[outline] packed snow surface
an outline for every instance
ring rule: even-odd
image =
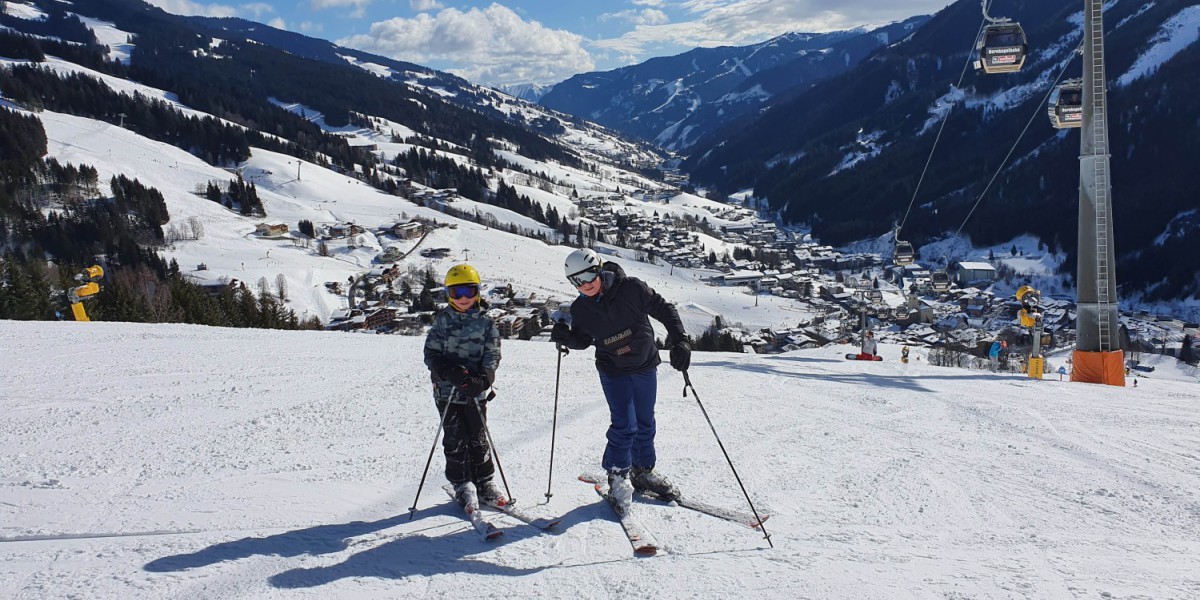
[[[1200,392],[1194,372],[1163,361],[1135,387],[1117,388],[928,366],[921,349],[910,364],[898,363],[899,348],[883,346],[884,362],[845,362],[846,346],[769,356],[696,353],[690,378],[758,509],[766,514],[774,548],[748,528],[676,507],[639,502],[635,511],[662,546],[658,557],[637,559],[611,512],[576,475],[598,469],[608,415],[589,350],[563,358],[551,499],[546,498],[555,389],[556,353],[547,342],[504,341],[490,429],[512,493],[528,511],[564,518],[560,533],[547,534],[492,513],[487,518],[506,532],[497,542],[482,542],[441,490],[443,461],[439,447],[412,520],[408,516],[438,426],[418,337],[225,329],[180,325],[0,321],[0,587],[9,598],[701,598],[1197,598],[1200,594]],[[659,370],[658,467],[690,495],[744,509],[746,502],[695,399],[681,396],[681,375],[664,366]]]

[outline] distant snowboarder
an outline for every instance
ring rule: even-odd
[[[871,361],[881,360],[877,353],[878,347],[873,332],[869,330],[864,333],[861,345],[861,352],[857,355],[847,355],[848,359]]]

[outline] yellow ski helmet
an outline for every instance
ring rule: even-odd
[[[477,271],[468,264],[458,264],[449,270],[445,278],[445,286],[446,294],[451,306],[456,310],[462,310],[454,303],[457,299],[470,298],[473,306],[481,301],[479,291],[480,278]]]
[[[463,263],[453,266],[447,273],[443,284],[447,287],[458,285],[473,285],[478,286],[480,283],[480,278],[477,270],[468,264]]]

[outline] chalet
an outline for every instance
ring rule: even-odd
[[[981,284],[988,284],[996,280],[996,269],[991,265],[984,262],[973,262],[963,261],[955,264],[953,268],[953,276],[958,284],[961,286]]]
[[[350,331],[363,329],[366,322],[366,317],[361,310],[353,309],[347,310],[335,311],[326,327],[327,330]]]
[[[238,279],[230,279],[226,281],[222,280],[215,281],[202,281],[197,284],[210,296],[219,296],[225,293],[235,291],[241,285]]]
[[[393,322],[398,312],[396,309],[389,307],[379,307],[369,313],[365,316],[362,328],[368,330],[378,330],[387,327],[394,326]]]
[[[269,237],[279,236],[287,234],[289,231],[289,225],[282,223],[273,224],[261,223],[256,226],[255,233],[260,236]]]
[[[721,275],[715,278],[720,285],[732,286],[747,285],[757,285],[763,277],[762,273],[754,271],[736,271],[732,273]]]
[[[422,223],[416,222],[407,222],[405,223],[398,223],[392,226],[391,233],[401,239],[414,239],[419,237],[424,233],[425,227]]]
[[[353,223],[337,223],[326,226],[326,235],[330,238],[343,238],[362,233],[366,230],[362,227]]]
[[[965,297],[960,299],[960,306],[967,315],[973,317],[979,317],[988,309],[991,302],[991,299],[985,295],[975,295]]]
[[[496,326],[501,336],[505,338],[511,338],[517,336],[521,330],[525,327],[526,319],[518,315],[512,314],[508,314],[496,319]]]

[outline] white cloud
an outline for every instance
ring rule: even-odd
[[[313,9],[320,10],[332,8],[353,7],[353,10],[347,15],[352,18],[361,18],[365,13],[366,7],[371,4],[373,0],[311,0],[311,5]]]
[[[664,5],[664,0],[633,0],[629,3],[636,6],[643,6],[660,7]]]
[[[637,26],[650,25],[659,25],[667,23],[671,20],[663,11],[648,8],[640,10],[627,10],[614,13],[607,13],[600,15],[599,19],[603,21],[618,20],[627,22]]]
[[[437,10],[444,8],[444,5],[436,0],[409,0],[409,3],[412,10],[419,12],[427,12]]]
[[[323,23],[314,23],[310,21],[305,21],[300,23],[298,27],[299,31],[306,33],[318,33],[323,31]]]
[[[149,3],[159,7],[169,13],[180,15],[193,16],[224,17],[238,16],[239,10],[232,6],[217,4],[202,4],[186,0],[148,0]]]
[[[275,9],[272,5],[262,2],[253,3],[240,5],[239,10],[240,14],[252,14],[256,19],[260,18],[263,14],[275,14]]]
[[[526,21],[507,7],[494,3],[485,9],[472,8],[466,12],[451,7],[433,15],[423,13],[411,18],[396,18],[373,23],[368,33],[341,39],[338,44],[390,57],[446,70],[476,82],[494,84],[557,82],[579,72],[593,70],[594,62],[583,46],[583,38],[571,32],[547,28],[537,21]]]
[[[282,30],[288,30],[286,23],[283,18],[277,17],[266,23],[271,27]]]
[[[692,47],[713,47],[723,45],[744,45],[763,41],[788,32],[826,32],[864,26],[876,26],[905,19],[916,14],[935,12],[949,4],[951,0],[918,0],[882,3],[877,0],[685,0],[676,6],[692,16],[691,20],[672,23],[639,23],[635,29],[618,37],[592,41],[593,46],[635,56],[643,56],[651,49],[671,46]],[[633,4],[653,2],[655,0],[635,0]]]

